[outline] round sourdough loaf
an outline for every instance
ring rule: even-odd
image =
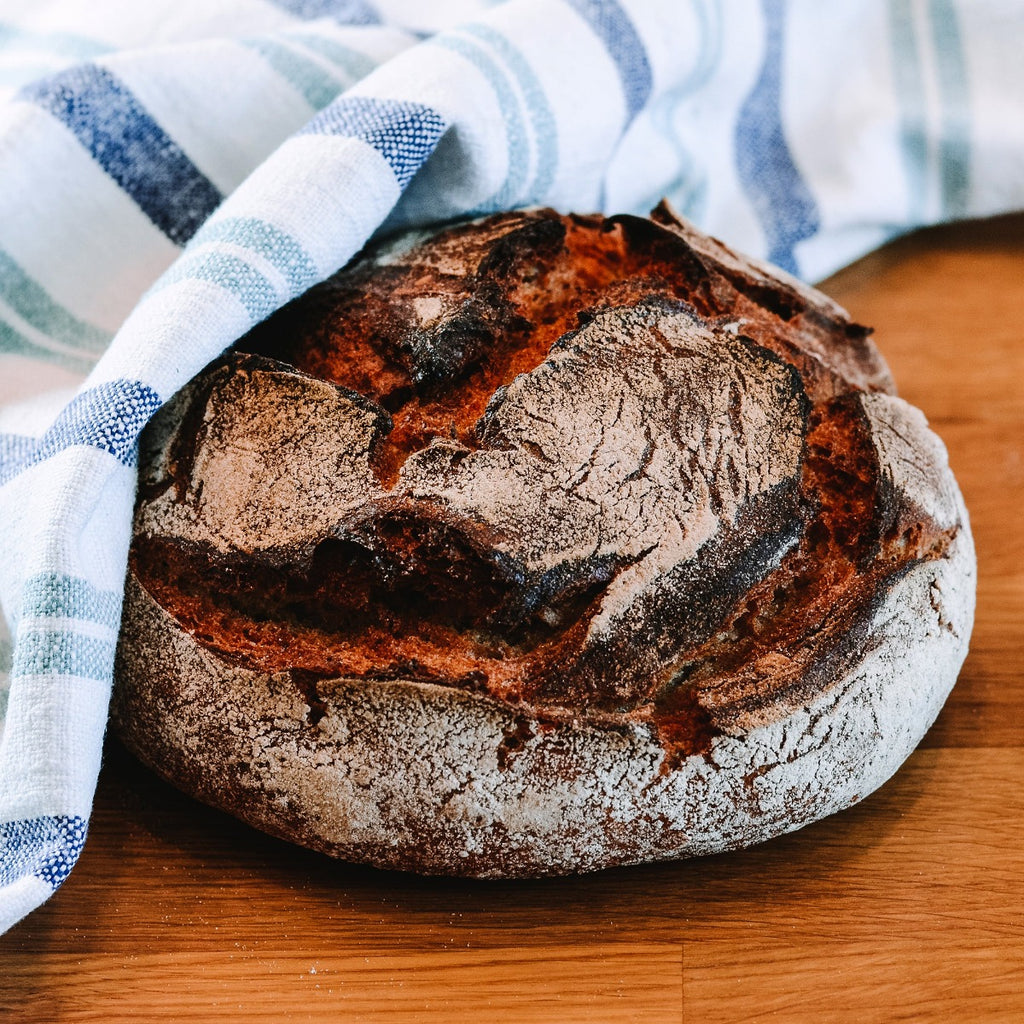
[[[972,627],[975,563],[965,509],[940,444],[919,412],[894,396],[889,374],[866,332],[826,297],[699,234],[663,204],[650,218],[561,216],[549,210],[508,213],[379,246],[253,331],[164,406],[144,435],[113,718],[127,747],[176,786],[268,832],[349,860],[423,872],[496,877],[562,873],[739,848],[803,825],[859,801],[893,774],[928,729],[956,678]]]

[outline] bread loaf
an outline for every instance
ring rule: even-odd
[[[163,408],[145,432],[114,705],[116,730],[140,758],[184,790],[269,832],[336,856],[390,868],[490,877],[564,873],[738,848],[798,827],[859,801],[894,773],[932,723],[962,664],[972,623],[975,563],[966,513],[943,449],[920,413],[895,396],[890,375],[867,333],[826,297],[699,234],[663,204],[650,218],[559,215],[549,210],[510,213],[380,245],[251,332]]]

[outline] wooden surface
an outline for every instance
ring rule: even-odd
[[[488,884],[427,880],[344,866],[264,837],[160,784],[113,744],[109,746],[88,841],[78,867],[53,899],[0,940],[0,1019],[13,1022],[118,1021],[384,1021],[722,1022],[1024,1021],[1024,313],[1024,217],[930,232],[899,242],[835,276],[824,287],[875,331],[906,398],[923,408],[946,443],[971,511],[980,561],[978,616],[970,654],[954,694],[921,747],[892,781],[855,809],[747,852],[558,881]]]

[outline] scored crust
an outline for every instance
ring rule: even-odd
[[[662,205],[649,220],[516,212],[381,246],[253,332],[166,405],[143,436],[139,496],[116,677],[114,724],[130,749],[181,788],[272,833],[343,858],[402,869],[493,877],[561,873],[742,847],[805,824],[862,799],[895,772],[935,718],[965,656],[973,615],[975,562],[966,513],[941,445],[919,412],[900,400],[868,334],[827,298],[702,236]]]

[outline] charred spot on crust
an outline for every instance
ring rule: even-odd
[[[326,711],[316,681],[330,677],[421,680],[489,694],[554,721],[581,716],[648,723],[667,751],[667,764],[707,749],[712,737],[770,721],[780,707],[804,703],[861,654],[876,601],[909,565],[944,548],[933,524],[898,515],[900,497],[881,471],[860,394],[892,387],[883,363],[862,329],[824,298],[770,274],[658,208],[653,219],[561,216],[551,211],[519,212],[449,229],[423,244],[377,248],[255,329],[160,414],[146,433],[131,568],[150,594],[200,642],[229,662],[266,671],[290,671],[314,726]],[[507,736],[497,756],[503,765],[530,738],[528,723]],[[331,409],[304,427],[292,414],[296,408],[324,409]],[[244,402],[272,411],[250,424]],[[231,481],[231,466],[245,465],[250,478]],[[303,430],[319,439],[307,452]]]
[[[535,734],[534,724],[529,717],[521,716],[515,719],[513,727],[507,730],[497,750],[497,762],[500,769],[506,769],[513,758]]]

